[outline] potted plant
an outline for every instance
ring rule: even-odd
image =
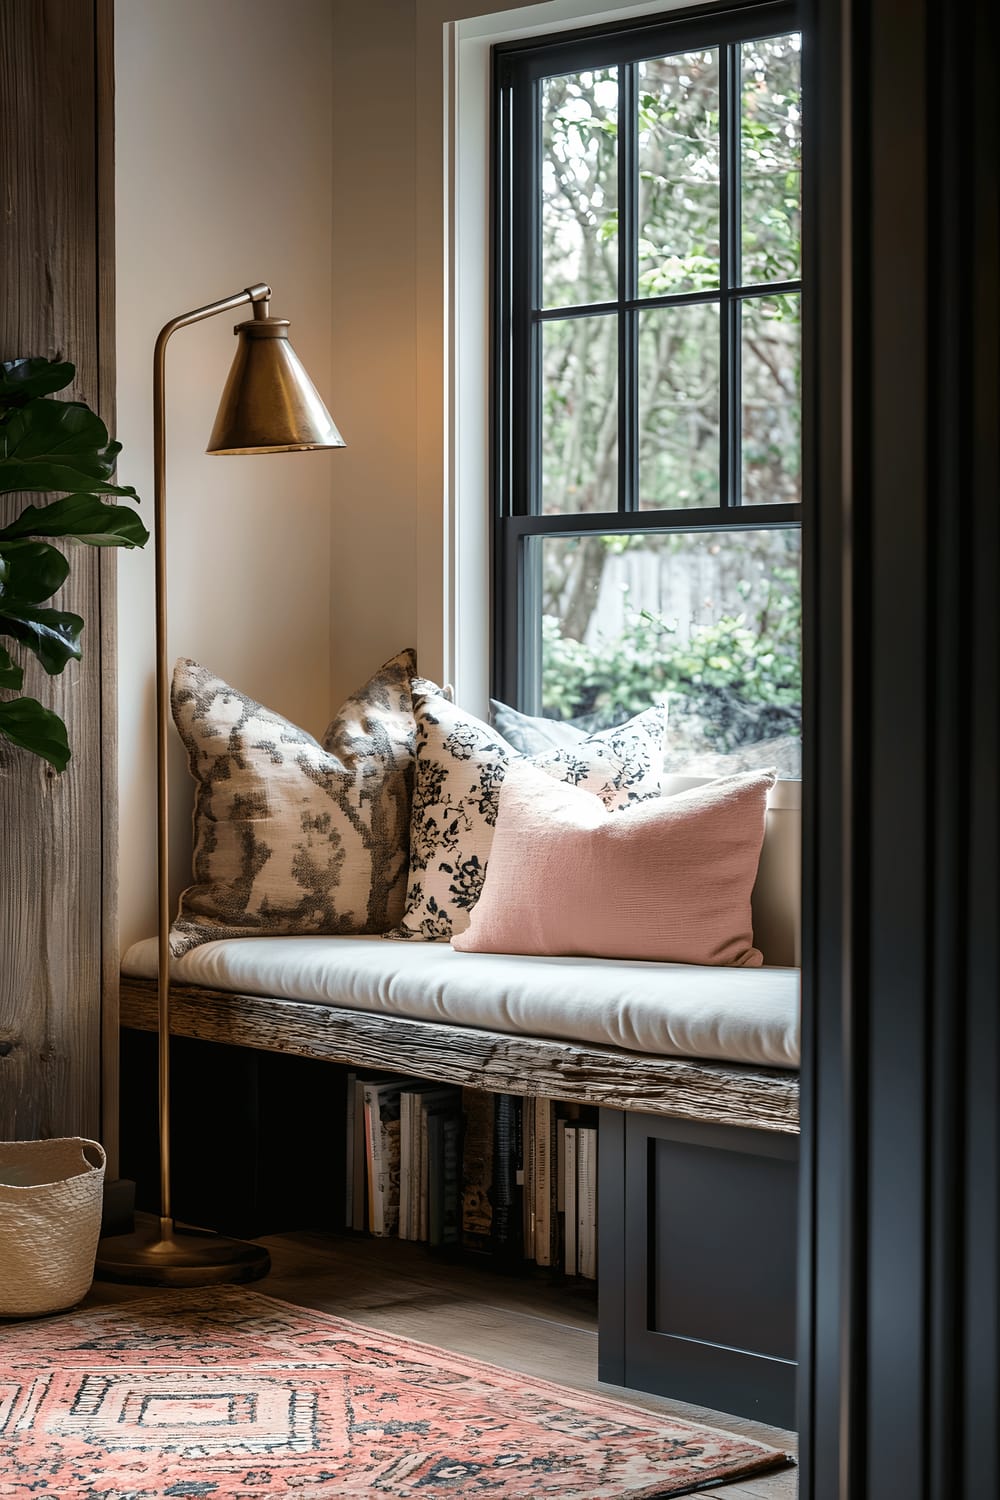
[[[62,496],[42,504],[29,503],[11,523],[0,529],[0,634],[35,655],[49,675],[61,673],[70,660],[81,658],[82,617],[48,605],[69,574],[70,562],[52,542],[58,539],[95,546],[142,547],[149,535],[137,513],[125,505],[106,505],[104,496],[138,499],[133,488],[110,483],[121,445],[110,440],[105,424],[85,403],[50,399],[74,380],[75,367],[66,361],[32,358],[0,363],[0,493],[35,492]],[[66,728],[59,716],[31,697],[19,696],[24,672],[5,644],[0,648],[0,737],[35,754],[62,773],[71,757]]]
[[[34,654],[49,675],[61,673],[69,661],[80,658],[83,618],[49,603],[68,577],[71,565],[56,540],[99,546],[142,547],[149,536],[137,513],[125,505],[107,505],[105,497],[137,498],[133,488],[111,484],[120,444],[110,441],[106,426],[84,403],[51,399],[74,380],[75,366],[65,361],[32,358],[0,363],[0,493],[34,493],[61,497],[27,505],[0,532],[0,638]],[[21,1316],[57,1310],[77,1302],[90,1285],[100,1227],[105,1155],[99,1143],[75,1137],[68,1139],[0,1142],[0,1316]],[[0,644],[0,738],[39,756],[61,773],[71,757],[66,728],[58,715],[33,698],[21,695],[24,672],[6,644]]]

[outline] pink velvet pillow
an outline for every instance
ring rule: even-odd
[[[455,950],[545,955],[583,955],[715,965],[759,966],[764,959],[754,946],[750,900],[763,841],[767,795],[776,778],[772,771],[736,774],[677,795],[652,799],[609,813],[599,797],[519,763],[511,767],[501,789],[496,826],[483,889],[467,930],[451,939]]]

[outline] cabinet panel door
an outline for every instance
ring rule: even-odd
[[[600,1366],[602,1379],[788,1427],[794,1426],[798,1138],[604,1111],[601,1123],[601,1331]]]

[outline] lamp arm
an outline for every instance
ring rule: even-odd
[[[161,329],[154,346],[153,367],[154,523],[156,698],[157,832],[158,912],[158,1077],[161,1233],[166,1240],[172,1232],[170,1153],[170,1046],[169,936],[171,921],[169,889],[167,751],[170,714],[170,677],[167,656],[166,516],[165,357],[168,340],[176,330],[251,302],[255,317],[266,317],[272,290],[265,284],[258,284],[174,318]]]
[[[270,286],[257,284],[229,297],[206,305],[172,319],[160,331],[154,344],[153,367],[154,450],[154,509],[160,505],[160,499],[165,486],[165,366],[166,346],[172,334],[181,328],[249,303],[253,304],[254,315],[266,317],[271,294]]]

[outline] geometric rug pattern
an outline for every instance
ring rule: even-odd
[[[0,1328],[0,1497],[45,1500],[320,1500],[358,1496],[398,1497],[402,1500],[625,1500],[678,1496],[785,1465],[780,1451],[714,1429],[650,1414],[242,1289],[221,1287],[158,1294],[143,1300]]]

